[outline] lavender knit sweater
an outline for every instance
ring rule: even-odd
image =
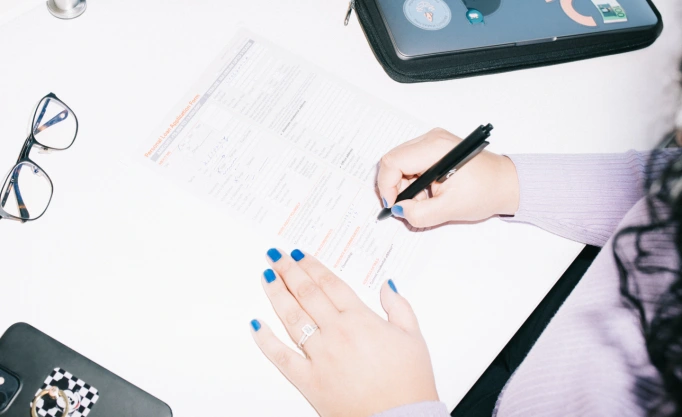
[[[515,216],[507,221],[530,223],[548,231],[579,242],[604,247],[592,265],[551,321],[528,355],[510,379],[497,401],[495,416],[643,416],[646,398],[635,390],[635,384],[660,379],[648,358],[638,317],[623,304],[619,290],[619,276],[612,253],[612,235],[624,226],[647,224],[649,220],[644,199],[644,183],[649,154],[631,151],[624,154],[586,155],[522,155],[510,156],[517,169],[520,185],[520,207]],[[436,402],[407,405],[380,413],[374,417],[444,417],[450,415],[444,404]],[[646,242],[656,255],[658,263],[676,268],[678,261],[671,235],[660,235]],[[668,288],[674,277],[667,275],[640,277],[635,274],[633,278],[647,299],[654,300]],[[682,156],[681,151],[670,151],[656,158],[653,164],[654,174],[661,171],[670,160]]]

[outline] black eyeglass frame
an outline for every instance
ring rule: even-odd
[[[78,119],[72,109],[61,100],[53,93],[49,93],[40,99],[31,119],[31,127],[29,135],[24,142],[18,158],[16,162],[3,182],[0,191],[6,190],[5,194],[0,196],[0,220],[4,218],[19,221],[23,223],[36,220],[43,216],[50,204],[54,190],[53,182],[47,173],[36,163],[30,159],[30,152],[35,144],[45,151],[61,151],[69,149],[75,141],[78,133],[79,124]],[[68,112],[62,119],[56,119],[63,111],[46,123],[47,127],[66,119],[69,113],[72,115],[75,121],[75,132],[73,138],[68,146],[64,148],[55,148],[41,143],[36,139],[34,134],[36,129],[42,118],[42,113],[36,124],[36,117],[39,111],[44,112],[50,100],[54,100],[60,103]],[[35,218],[31,218],[23,202],[17,183],[21,163],[30,163],[38,169],[44,174],[50,185],[50,197],[46,206],[42,213]],[[23,217],[18,217],[8,213],[3,209],[9,196],[10,187],[14,187],[14,190],[20,212]],[[42,109],[40,109],[40,105],[45,101]],[[12,180],[12,184],[7,184]]]

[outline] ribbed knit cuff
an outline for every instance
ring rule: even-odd
[[[424,402],[407,405],[391,409],[375,415],[372,417],[449,417],[450,414],[447,409],[444,403],[433,401],[431,402]]]
[[[507,155],[515,164],[519,180],[520,190],[519,208],[514,217],[502,217],[506,221],[530,223],[556,234],[579,242],[599,246],[604,245],[628,210],[644,195],[645,176],[650,154],[630,151],[623,154],[554,155],[550,154],[520,155]],[[657,176],[670,160],[681,155],[678,150],[657,155],[652,162],[653,173]]]

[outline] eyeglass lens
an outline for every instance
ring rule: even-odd
[[[60,150],[68,148],[74,142],[77,131],[77,122],[75,117],[69,109],[60,101],[50,97],[47,97],[42,99],[37,108],[34,117],[32,126],[34,138],[39,144],[49,148]]]
[[[0,206],[4,211],[13,216],[25,220],[32,220],[38,218],[44,213],[48,206],[52,196],[52,185],[50,180],[46,174],[36,165],[29,161],[23,161],[16,165],[9,174],[0,192]]]

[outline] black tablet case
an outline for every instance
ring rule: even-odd
[[[388,75],[396,81],[403,83],[411,83],[442,80],[489,74],[562,63],[637,50],[651,45],[661,33],[663,26],[661,15],[652,2],[647,0],[658,19],[657,25],[647,30],[627,32],[609,32],[574,38],[562,39],[552,42],[496,48],[485,50],[476,50],[445,54],[402,60],[397,55],[375,0],[354,0],[354,8],[361,26],[375,56]]]
[[[17,323],[9,328],[0,339],[0,365],[20,377],[21,387],[19,392],[8,409],[0,415],[2,417],[27,417],[31,415],[29,405],[33,401],[36,391],[43,383],[47,375],[55,368],[65,369],[97,388],[100,396],[88,417],[172,417],[171,409],[164,403],[86,358],[64,345],[25,323]]]

